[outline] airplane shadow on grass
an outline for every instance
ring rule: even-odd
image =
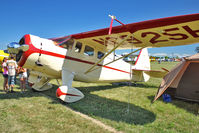
[[[81,100],[75,103],[67,104],[67,106],[71,108],[84,114],[86,114],[90,116],[99,117],[113,121],[119,122],[123,122],[131,124],[139,125],[143,125],[148,123],[152,123],[156,119],[156,115],[154,113],[133,104],[129,104],[129,112],[128,109],[128,103],[102,97],[99,96],[94,94],[90,93],[94,91],[99,91],[103,90],[112,89],[121,86],[114,86],[108,85],[106,86],[100,86],[80,87],[75,87],[84,93],[85,97]],[[51,97],[54,95],[55,98],[55,94],[52,95],[51,91],[55,92],[55,91],[58,86],[54,86],[53,89],[49,90],[46,94]],[[58,98],[57,101],[59,101]]]
[[[33,93],[33,90],[31,89],[27,86],[26,90],[28,90],[24,93],[21,93],[21,91],[19,85],[20,83],[18,79],[16,82],[16,86],[14,87],[14,91],[16,92],[10,93],[12,92],[6,93],[2,90],[0,90],[0,99],[17,99],[25,97],[42,97],[42,95],[38,92]]]
[[[128,109],[128,103],[102,97],[99,96],[94,94],[90,93],[94,91],[99,91],[116,88],[122,86],[117,86],[107,85],[105,86],[100,86],[80,87],[75,87],[84,93],[85,97],[81,100],[75,103],[68,104],[66,105],[74,110],[75,110],[93,117],[99,117],[113,121],[119,122],[123,122],[131,124],[139,125],[143,125],[148,123],[152,123],[155,120],[156,116],[154,113],[147,110],[141,107],[137,106],[133,104],[129,104],[129,111],[127,111]],[[59,104],[60,100],[57,98],[55,93],[58,86],[54,85],[53,84],[53,88],[49,90],[42,92],[35,92],[29,89],[26,93],[21,94],[20,91],[18,91],[14,93],[10,93],[6,94],[7,93],[1,93],[0,95],[0,99],[17,99],[25,97],[39,97],[46,96],[47,98],[51,98],[57,102],[52,101],[51,103],[54,104]]]
[[[0,99],[17,99],[25,97],[42,97],[42,94],[41,96],[39,92],[33,93],[33,91],[31,90],[26,91],[25,93],[21,93],[20,90],[18,91],[16,91],[12,93],[8,92],[10,93],[4,93],[6,92],[0,91],[3,92],[3,93],[0,94]]]

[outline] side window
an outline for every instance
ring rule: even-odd
[[[82,48],[82,43],[78,42],[77,42],[75,47],[75,51],[76,53],[80,53]]]
[[[89,56],[93,56],[94,54],[94,49],[93,48],[89,46],[85,46],[84,54]]]
[[[74,40],[72,39],[71,39],[59,45],[62,46],[64,48],[66,48],[68,50],[72,50],[73,44],[74,44]]]
[[[99,51],[98,52],[97,58],[100,59],[104,56],[104,53],[103,53]]]

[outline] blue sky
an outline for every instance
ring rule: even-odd
[[[199,13],[199,0],[168,0],[164,1],[158,0],[102,0],[98,1],[90,0],[75,1],[59,0],[0,0],[0,49],[6,49],[6,45],[10,42],[16,41],[18,42],[21,37],[26,34],[31,34],[39,36],[45,38],[49,38],[63,36],[102,28],[109,27],[111,19],[107,16],[110,14],[115,15],[117,19],[125,23],[130,23],[159,18],[181,15],[196,13]],[[176,47],[160,48],[154,48],[148,50],[151,55],[173,55],[179,55],[177,56],[190,55],[195,54],[195,47],[199,46],[199,43],[194,45],[180,46]],[[119,25],[115,21],[114,26]],[[125,51],[119,51],[118,53],[127,52]]]

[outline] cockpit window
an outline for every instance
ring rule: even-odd
[[[98,50],[98,54],[97,58],[100,59],[104,56],[104,53],[103,53],[99,51]]]
[[[76,53],[80,53],[82,48],[82,43],[78,42],[77,42],[75,47],[75,51]]]
[[[84,54],[89,56],[93,56],[94,54],[94,49],[93,48],[89,46],[85,46]]]
[[[62,43],[61,45],[60,43],[60,46],[69,50],[73,50],[72,49],[74,42],[74,41],[75,40],[71,39],[67,41]]]

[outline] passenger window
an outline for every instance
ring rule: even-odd
[[[71,39],[59,45],[62,46],[64,48],[69,49],[67,50],[72,50],[73,44],[74,44],[74,40],[72,39]]]
[[[94,49],[93,48],[89,46],[85,46],[84,54],[89,56],[93,56],[94,54]]]
[[[75,52],[80,53],[82,48],[82,43],[78,42],[77,41],[75,48]]]
[[[104,56],[104,53],[103,53],[99,51],[98,50],[98,54],[97,58],[100,59]]]

